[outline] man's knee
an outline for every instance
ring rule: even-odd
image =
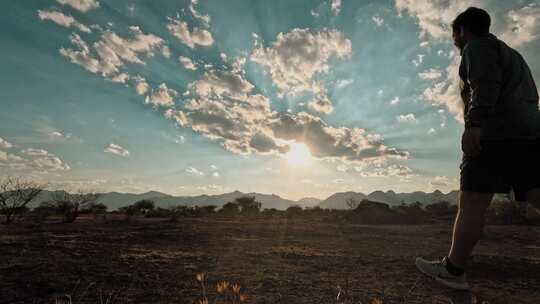
[[[488,208],[492,200],[494,194],[492,193],[472,192],[460,191],[459,206],[460,211],[482,213]]]

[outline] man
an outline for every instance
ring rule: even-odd
[[[538,92],[528,66],[520,54],[493,35],[489,31],[491,21],[488,13],[482,9],[470,7],[456,17],[452,24],[454,44],[460,50],[461,60],[459,75],[461,79],[461,94],[464,104],[465,129],[462,138],[463,157],[460,167],[460,185],[459,210],[454,224],[452,244],[449,254],[440,261],[429,261],[418,257],[415,264],[420,271],[448,287],[464,290],[469,289],[465,274],[466,262],[472,252],[473,248],[482,235],[486,210],[492,199],[494,193],[507,193],[512,189],[517,201],[527,201],[540,210],[540,112],[538,102]]]

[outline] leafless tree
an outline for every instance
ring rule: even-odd
[[[45,186],[34,181],[20,177],[7,177],[0,180],[0,213],[4,215],[4,223],[8,224],[10,223],[27,209],[27,205],[39,195]]]
[[[56,191],[52,193],[52,199],[54,202],[55,206],[59,211],[63,213],[63,221],[66,223],[70,223],[74,222],[77,218],[81,210],[90,206],[97,203],[97,201],[102,194],[90,191],[86,192],[82,190],[78,190],[74,193],[70,193],[66,191]]]
[[[358,203],[355,199],[351,197],[346,200],[346,203],[350,211],[351,210],[356,209],[358,207]]]

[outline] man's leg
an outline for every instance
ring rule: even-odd
[[[452,244],[448,257],[453,265],[463,269],[465,268],[466,262],[471,254],[474,247],[482,235],[485,221],[485,212],[489,205],[493,197],[493,193],[470,192],[460,191],[459,204],[459,209],[454,224]]]
[[[527,193],[527,201],[532,205],[540,212],[540,188],[534,188],[536,189],[529,190]]]

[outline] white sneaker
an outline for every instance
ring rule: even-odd
[[[457,276],[450,274],[442,263],[442,261],[429,261],[422,258],[418,257],[415,262],[416,266],[421,272],[430,277],[434,279],[438,282],[448,287],[459,290],[468,290],[470,287],[466,280],[466,276],[465,273],[461,275]]]

